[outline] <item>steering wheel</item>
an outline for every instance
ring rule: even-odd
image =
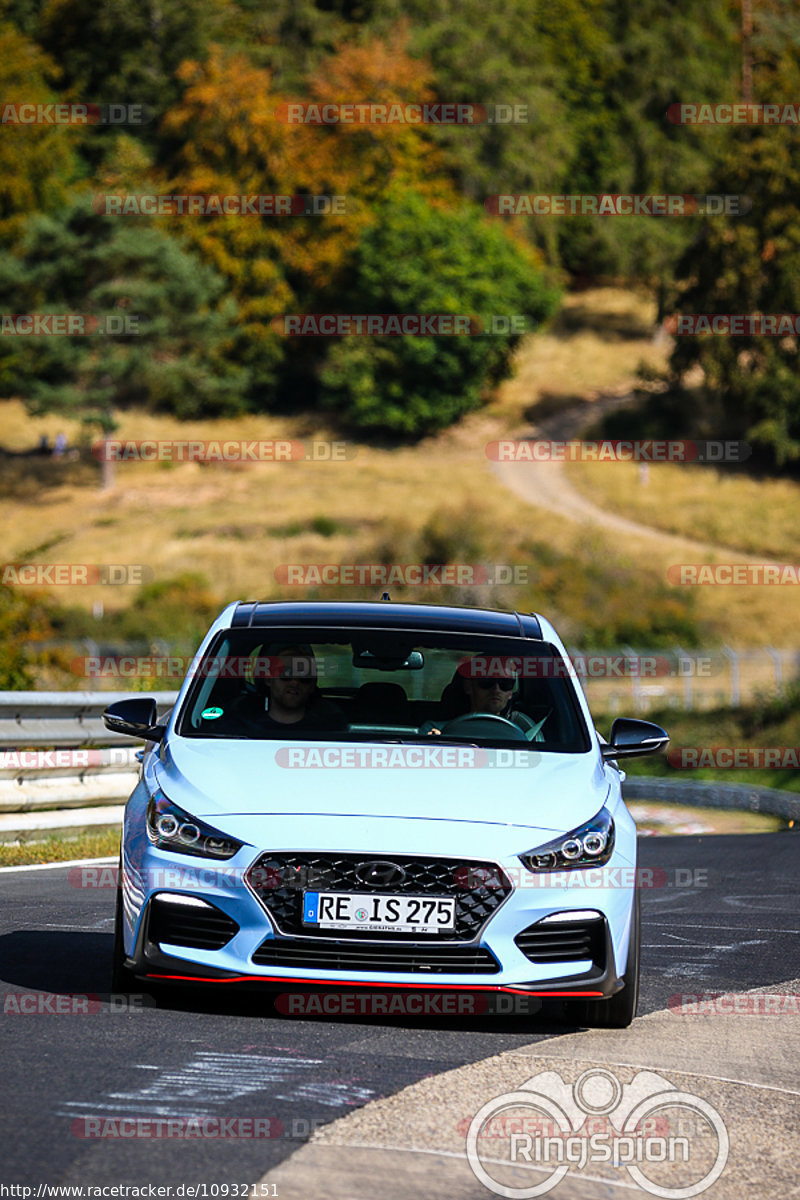
[[[496,731],[490,727],[496,725],[503,727],[502,734],[509,737],[507,730],[513,730],[513,740],[527,740],[525,733],[514,721],[496,714],[477,712],[462,715],[452,719],[442,725],[441,730],[442,735],[459,734],[466,736],[492,736]],[[501,734],[501,729],[496,729],[497,736]],[[484,728],[489,723],[490,729]]]

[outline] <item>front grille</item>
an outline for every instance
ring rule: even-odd
[[[443,945],[437,946],[416,944],[376,943],[359,945],[353,941],[337,941],[312,938],[284,940],[269,938],[252,955],[253,963],[260,966],[268,965],[318,971],[322,970],[404,972],[432,974],[493,974],[500,970],[499,964],[492,954],[484,947]]]
[[[602,918],[592,920],[538,923],[530,926],[515,937],[515,944],[531,962],[547,964],[570,962],[589,959],[600,969],[605,968],[605,923]]]
[[[163,943],[208,950],[217,950],[225,946],[239,930],[238,924],[215,906],[202,907],[185,905],[157,897],[150,904],[148,935],[150,941],[157,944]]]
[[[258,896],[279,932],[322,938],[342,938],[342,930],[311,930],[302,923],[303,894],[305,890],[390,895],[400,894],[455,897],[455,931],[425,935],[425,941],[474,940],[485,924],[512,891],[512,885],[501,869],[492,862],[376,854],[369,855],[288,853],[276,854],[264,853],[248,871],[245,878]],[[386,888],[364,885],[355,873],[359,865],[375,861],[390,862],[401,867],[405,873],[404,881]],[[399,942],[419,939],[418,933],[381,933],[381,939]],[[369,930],[353,929],[353,938],[375,937]]]

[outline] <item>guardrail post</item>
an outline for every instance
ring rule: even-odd
[[[723,653],[730,663],[730,702],[732,707],[738,708],[741,705],[739,655],[730,647],[725,644],[722,649]]]
[[[778,695],[783,695],[783,670],[782,653],[771,646],[765,647],[766,653],[772,658],[774,669],[774,677],[775,687]]]
[[[641,713],[644,709],[644,700],[641,682],[635,663],[637,656],[636,652],[630,646],[624,645],[621,648],[625,657],[626,664],[631,661],[634,664],[630,674],[632,701],[635,713]]]
[[[676,645],[675,650],[677,657],[679,674],[683,679],[683,691],[684,707],[689,711],[693,711],[694,708],[692,656],[679,645]],[[687,663],[687,670],[683,669],[683,663]]]

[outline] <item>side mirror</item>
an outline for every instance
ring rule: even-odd
[[[113,732],[128,735],[150,741],[159,742],[163,739],[167,727],[157,723],[157,705],[155,699],[144,697],[134,697],[115,702],[108,706],[103,713],[103,720],[106,728]]]
[[[664,750],[670,741],[669,736],[663,728],[651,722],[630,718],[617,718],[612,724],[610,744],[601,745],[601,754],[604,761],[653,753]]]

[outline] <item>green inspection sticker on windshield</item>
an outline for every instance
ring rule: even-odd
[[[219,707],[211,707],[204,710],[201,714],[202,719],[214,720],[222,716],[224,710]]]

